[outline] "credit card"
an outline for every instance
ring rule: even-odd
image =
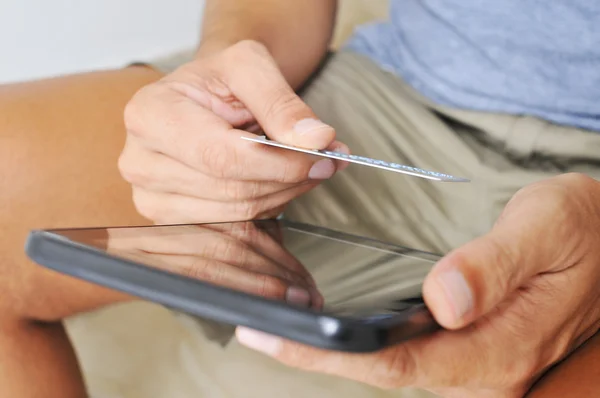
[[[296,147],[284,144],[271,140],[264,136],[257,136],[256,138],[244,137],[240,138],[258,143],[305,153],[312,155],[320,156],[349,162],[405,174],[427,179],[444,182],[470,182],[468,178],[457,177],[446,174],[422,169],[406,165],[379,160],[366,157],[325,150],[313,150]]]

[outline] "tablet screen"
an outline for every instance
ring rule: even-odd
[[[107,252],[111,255],[153,268],[275,300],[286,300],[295,305],[304,305],[338,315],[350,317],[386,317],[422,304],[421,289],[424,278],[439,257],[435,255],[336,232],[327,229],[286,221],[265,221],[188,225],[65,230],[52,231],[75,242]]]

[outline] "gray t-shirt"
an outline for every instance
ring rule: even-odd
[[[370,57],[382,67],[399,75],[414,88],[438,103],[466,109],[504,113],[533,115],[555,123],[592,130],[600,131],[600,0],[391,0],[390,21],[359,27],[346,47]]]

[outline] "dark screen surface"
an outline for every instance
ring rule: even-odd
[[[59,230],[50,231],[74,242],[106,252],[112,256],[212,284],[279,301],[290,299],[290,285],[310,293],[309,307],[334,315],[362,318],[382,319],[422,304],[421,289],[424,278],[439,257],[435,255],[341,233],[318,227],[286,221],[261,221],[211,224]]]

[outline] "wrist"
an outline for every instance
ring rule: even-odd
[[[247,31],[219,31],[205,32],[205,34],[199,45],[194,58],[201,59],[212,56],[219,53],[240,42],[247,41],[257,42],[266,47],[268,47],[267,43],[260,39],[259,35],[255,32],[245,30]]]
[[[238,42],[238,40],[216,39],[208,39],[202,41],[197,50],[195,54],[195,59],[203,59],[209,57],[219,53],[225,50]]]
[[[286,51],[277,51],[264,41],[258,38],[247,37],[231,38],[216,37],[206,39],[199,45],[194,57],[195,60],[202,60],[216,55],[239,43],[244,42],[253,43],[265,49],[277,64],[281,73],[292,88],[298,89],[304,84],[326,55],[326,51],[320,52],[316,54],[311,54],[303,59],[297,59]]]

